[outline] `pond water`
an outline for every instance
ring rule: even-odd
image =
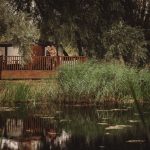
[[[130,106],[114,107],[70,107],[72,106],[64,107],[52,106],[49,104],[39,104],[35,106],[21,105],[17,107],[8,108],[6,107],[0,108],[0,132],[1,136],[0,143],[1,149],[6,150],[60,150],[149,150],[150,148],[149,136],[150,124],[150,106],[142,107],[143,116],[140,116],[134,107]],[[141,117],[144,118],[144,123],[141,122]]]

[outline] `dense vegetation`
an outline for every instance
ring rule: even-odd
[[[109,64],[111,63],[100,63],[91,62],[77,66],[74,69],[70,70],[69,68],[63,68],[61,71],[58,79],[60,84],[63,91],[64,96],[64,100],[79,102],[80,104],[80,101],[89,102],[95,103],[101,101],[108,101],[110,100],[126,102],[132,99],[132,95],[129,84],[132,84],[133,87],[139,100],[149,100],[150,96],[149,92],[150,86],[150,73],[148,70],[144,69],[140,70],[115,63]]]
[[[149,59],[149,51],[150,29],[149,31],[150,23],[150,0],[41,0],[23,0],[25,1],[17,0],[11,0],[7,1],[1,0],[0,6],[1,4],[10,2],[11,6],[12,11],[13,10],[11,14],[4,9],[8,16],[1,20],[1,25],[6,24],[5,27],[9,30],[1,30],[5,32],[10,30],[9,22],[16,16],[15,14],[25,14],[25,18],[24,15],[19,15],[21,19],[16,22],[17,27],[13,35],[23,43],[28,43],[33,39],[39,39],[39,41],[43,43],[47,41],[53,41],[56,45],[58,49],[61,48],[65,49],[70,54],[75,54],[78,52],[79,55],[87,55],[91,57],[103,58],[107,59],[108,53],[113,51],[113,55],[108,59],[112,58],[118,59],[118,49],[126,63],[139,64],[148,63]],[[37,37],[35,38],[35,34],[30,34],[35,32],[35,22],[40,32],[40,38]],[[30,20],[34,26],[27,24],[26,20]],[[120,28],[120,21],[124,25]],[[29,33],[26,37],[24,33]],[[111,41],[115,41],[113,46]],[[5,22],[7,17],[9,21]],[[8,9],[11,7],[7,4]],[[110,39],[106,37],[110,35]],[[133,62],[129,61],[133,58]],[[22,49],[26,52],[28,50]],[[127,56],[130,59],[126,59]],[[22,40],[25,38],[27,40]],[[135,56],[140,56],[140,58]]]
[[[39,32],[35,22],[31,19],[27,13],[20,11],[16,12],[12,6],[5,0],[0,0],[0,43],[5,43],[14,44],[14,45],[19,47],[20,51],[20,53],[24,56],[29,56],[31,52],[31,46],[39,37]]]
[[[5,105],[6,104],[13,104],[19,102],[29,102],[36,103],[40,101],[45,102],[49,102],[69,104],[97,104],[105,102],[126,103],[133,102],[132,92],[130,88],[131,84],[135,92],[136,96],[139,101],[149,102],[150,96],[150,74],[149,70],[145,69],[139,69],[128,67],[124,65],[120,65],[117,63],[105,63],[101,62],[101,63],[91,61],[84,64],[80,64],[72,69],[67,67],[63,67],[61,68],[57,79],[50,80],[35,81],[31,82],[23,81],[11,81],[13,82],[5,81],[1,81],[1,92],[0,96],[1,104]]]
[[[132,27],[123,23],[123,22],[118,23],[120,24],[114,24],[109,30],[104,33],[102,40],[102,42],[106,50],[105,59],[108,60],[116,59],[120,61],[121,63],[126,64],[124,63],[129,64],[136,65],[138,66],[146,63],[148,58],[147,55],[148,51],[146,47],[147,46],[147,42],[145,40],[144,34],[141,29]]]

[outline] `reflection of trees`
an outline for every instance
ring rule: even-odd
[[[145,132],[143,128],[140,123],[141,122],[130,123],[130,120],[138,120],[138,116],[135,116],[134,113],[135,110],[130,107],[127,110],[127,107],[123,107],[123,109],[114,109],[110,108],[106,107],[108,108],[99,108],[97,113],[97,109],[89,108],[85,109],[87,108],[81,109],[82,108],[76,109],[67,110],[63,113],[65,113],[65,120],[71,120],[70,122],[63,125],[63,129],[70,130],[72,135],[69,142],[70,149],[72,150],[77,149],[70,146],[72,145],[70,144],[75,145],[81,143],[83,143],[83,145],[87,145],[91,148],[93,146],[95,147],[96,143],[101,143],[107,145],[111,144],[112,146],[114,140],[114,145],[117,144],[125,142],[126,139],[130,138],[132,139],[137,138],[141,139],[142,138],[144,139],[146,136]],[[106,128],[110,126],[114,126],[116,125],[121,125],[121,127],[125,127],[125,128],[113,130],[106,130]],[[107,124],[102,124],[100,123],[105,123]]]
[[[44,103],[41,103],[39,104],[32,108],[31,109],[29,105],[29,110],[32,114],[36,115],[34,114],[38,114],[42,116],[42,115],[46,116],[44,115],[55,117],[53,116],[57,113],[55,112],[60,109],[59,107],[53,104],[54,105],[52,105],[48,103],[42,104]]]
[[[55,109],[54,113],[54,108],[49,110],[44,105],[41,109],[38,107],[34,110],[33,110],[31,114],[28,112],[31,115],[25,115],[27,116],[21,119],[14,117],[5,117],[6,119],[1,118],[2,121],[0,127],[5,128],[5,132],[3,140],[3,148],[5,144],[6,146],[15,145],[14,143],[19,146],[21,150],[25,149],[30,150],[30,149],[35,150],[41,149],[46,150],[51,148],[53,150],[64,150],[68,149],[75,150],[79,149],[82,150],[88,149],[93,150],[97,149],[98,146],[103,145],[107,146],[108,149],[112,147],[113,145],[117,145],[126,141],[130,139],[139,138],[144,138],[145,135],[143,127],[138,123],[130,123],[129,120],[135,120],[137,116],[134,116],[134,111],[130,111],[126,109],[119,109],[99,108],[98,110],[99,116],[96,112],[97,108],[83,108],[85,109],[77,108],[69,108],[61,109],[64,111],[55,111],[59,109]],[[128,124],[134,127],[133,128],[129,128],[118,130],[106,130],[106,127],[112,126],[119,124]],[[104,122],[103,121],[107,123],[106,126],[98,123]],[[46,113],[42,112],[43,109],[43,112],[45,107]],[[38,112],[38,108],[41,113],[41,116]],[[51,111],[54,114],[50,114]]]

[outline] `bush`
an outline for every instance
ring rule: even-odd
[[[104,32],[103,35],[102,42],[106,50],[106,53],[105,58],[109,60],[113,59],[117,59],[124,63],[128,63],[136,65],[140,65],[144,63],[146,59],[147,55],[147,50],[146,48],[147,44],[144,35],[143,31],[139,28],[132,27],[121,22],[119,24],[115,24],[111,27],[109,31]]]

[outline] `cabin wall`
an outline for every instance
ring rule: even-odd
[[[32,51],[34,56],[44,56],[45,55],[45,51],[43,46],[38,45],[34,45],[33,47],[32,45]]]
[[[46,47],[38,45],[34,45],[31,47],[32,51],[32,55],[35,56],[47,56],[47,52],[48,52],[50,56],[57,56],[57,52],[56,47],[52,46],[48,46]],[[10,46],[12,47],[7,47],[7,56],[21,56],[21,54],[19,52],[19,47],[15,46]],[[1,55],[5,56],[5,47],[0,47],[0,57]],[[59,56],[63,56],[64,55],[60,52],[59,51]]]
[[[35,56],[44,56],[45,55],[45,51],[44,47],[43,47],[39,45],[34,45],[30,48],[32,48],[32,54]],[[19,47],[13,46],[11,47],[7,47],[7,56],[21,56],[21,54],[19,52]],[[5,47],[0,47],[0,57],[1,55],[5,56]]]

